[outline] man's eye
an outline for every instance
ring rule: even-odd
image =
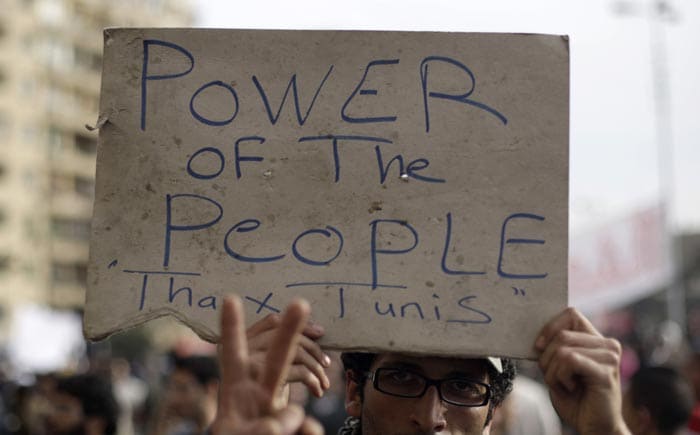
[[[411,372],[400,370],[394,370],[396,371],[391,371],[388,375],[390,381],[396,383],[409,383],[417,381],[417,376]]]
[[[456,392],[472,394],[482,394],[483,387],[480,385],[470,381],[462,380],[453,380],[448,383],[450,389]]]

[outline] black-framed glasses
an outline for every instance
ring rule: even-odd
[[[398,368],[380,368],[372,372],[365,373],[372,382],[375,389],[386,394],[399,397],[412,398],[422,397],[430,386],[435,386],[441,399],[445,402],[458,406],[471,407],[478,407],[486,405],[491,397],[491,387],[485,383],[462,377],[456,377],[441,379],[431,379],[422,375],[406,369]]]

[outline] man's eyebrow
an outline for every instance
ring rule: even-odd
[[[390,361],[382,364],[377,368],[391,368],[404,369],[422,373],[423,371],[420,365],[412,363],[400,361]]]
[[[482,373],[471,372],[459,371],[453,371],[446,374],[445,378],[463,378],[476,381],[483,382],[483,378],[486,376]]]

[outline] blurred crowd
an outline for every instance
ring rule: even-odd
[[[51,435],[55,434],[104,435],[186,435],[203,433],[215,416],[219,374],[218,362],[212,348],[211,353],[182,355],[176,350],[160,355],[149,355],[147,363],[120,358],[92,358],[80,368],[48,373],[37,373],[20,381],[10,379],[0,369],[0,434]],[[321,398],[310,397],[304,387],[295,385],[291,390],[291,399],[302,404],[325,425],[327,433],[334,433],[342,424],[345,416],[341,365],[338,358],[330,372],[333,387]]]
[[[93,352],[84,363],[69,369],[14,379],[0,369],[0,435],[9,434],[45,435],[49,434],[106,435],[185,435],[202,433],[215,417],[219,372],[214,346],[210,346],[206,352],[196,353],[176,349],[160,354],[149,352],[147,358],[127,358]],[[678,325],[668,321],[657,325],[642,333],[625,314],[607,316],[602,331],[620,339],[623,346],[622,373],[624,390],[623,411],[628,425],[635,434],[700,434],[700,354]],[[519,361],[519,373],[513,391],[494,418],[490,435],[566,435],[574,433],[562,426],[541,382],[538,369],[531,361]],[[345,419],[344,400],[344,376],[338,354],[330,352],[334,360],[329,371],[331,387],[322,398],[313,397],[302,385],[293,385],[290,391],[292,400],[303,405],[308,413],[320,420],[328,434],[335,434]]]

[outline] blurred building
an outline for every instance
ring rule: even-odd
[[[188,0],[2,0],[0,10],[0,166],[0,340],[6,330],[14,308],[22,304],[39,303],[59,308],[81,308],[84,300],[94,185],[97,133],[87,129],[86,124],[95,124],[98,114],[103,28],[114,26],[155,27],[179,27],[192,25],[194,20],[193,7]]]

